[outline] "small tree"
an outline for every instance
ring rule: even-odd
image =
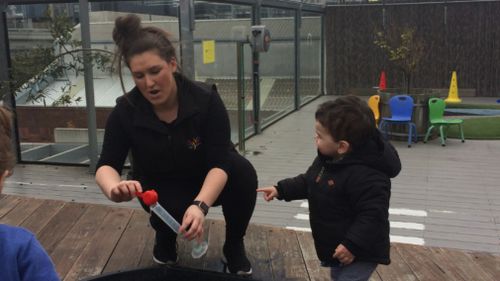
[[[12,88],[16,90],[16,95],[20,92],[27,91],[27,100],[32,102],[42,100],[46,106],[46,99],[49,95],[49,91],[56,91],[47,87],[54,80],[64,81],[60,89],[63,94],[57,99],[52,101],[52,106],[63,105],[67,105],[80,102],[82,98],[74,98],[70,95],[73,83],[69,74],[74,73],[75,77],[78,77],[84,69],[83,64],[84,58],[81,46],[81,41],[72,39],[72,35],[75,29],[74,24],[71,19],[64,15],[53,15],[49,8],[46,12],[46,16],[48,20],[48,28],[53,39],[53,48],[38,46],[32,49],[15,52],[12,57],[12,66],[11,73],[12,79],[10,82]],[[91,49],[91,65],[102,71],[112,71],[112,59],[113,53],[105,50],[95,49]],[[0,84],[0,92],[4,93],[2,86]],[[4,81],[3,84],[8,83]]]
[[[410,27],[403,27],[395,26],[384,32],[381,31],[375,32],[376,38],[373,43],[386,52],[390,61],[403,72],[406,81],[407,93],[410,94],[411,79],[412,75],[417,68],[424,54],[424,44],[421,38],[417,36],[414,28]]]

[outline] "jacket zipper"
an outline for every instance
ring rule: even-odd
[[[322,167],[316,178],[315,182],[318,183],[319,183],[323,175],[325,168],[323,165]]]

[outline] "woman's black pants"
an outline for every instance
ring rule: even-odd
[[[250,162],[242,156],[238,154],[232,160],[232,165],[228,180],[223,190],[213,206],[217,206],[221,205],[226,224],[226,242],[237,242],[242,240],[246,232],[250,220],[253,213],[256,201],[257,177],[256,171]],[[194,198],[192,195],[180,196],[176,194],[177,199],[170,200],[168,211],[181,224],[184,213],[191,203]],[[171,240],[174,244],[177,235],[159,218],[153,213],[150,218],[150,222],[152,226],[164,241]],[[186,198],[178,198],[180,197],[188,197]]]

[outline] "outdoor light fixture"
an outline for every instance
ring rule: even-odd
[[[271,40],[271,38],[269,30],[263,25],[257,25],[251,27],[251,43],[252,49],[256,52],[267,52],[269,48]]]

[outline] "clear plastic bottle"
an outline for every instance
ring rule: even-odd
[[[137,193],[137,196],[142,199],[145,204],[149,206],[150,210],[153,212],[173,230],[176,234],[180,234],[179,233],[180,224],[158,203],[158,196],[155,190],[149,190],[143,193]],[[208,248],[208,242],[204,240],[205,241],[200,242],[196,239],[193,239],[191,243],[192,243],[192,247],[191,256],[194,258],[199,258],[203,256],[206,252]]]

